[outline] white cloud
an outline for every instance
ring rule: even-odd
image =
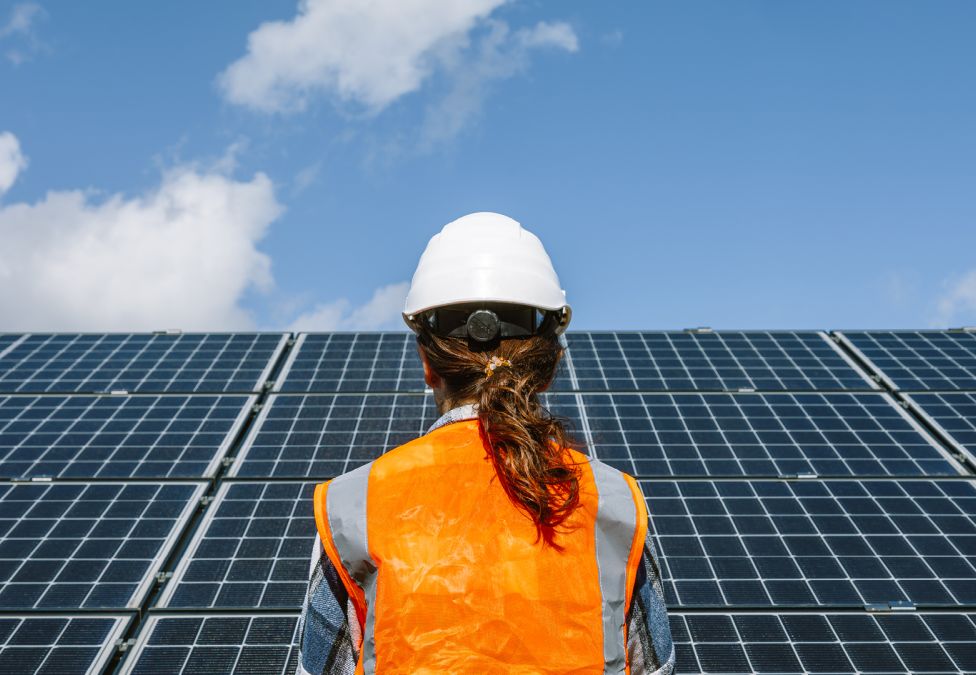
[[[272,284],[269,258],[255,246],[282,211],[269,178],[260,172],[248,181],[238,181],[222,173],[184,165],[166,171],[157,187],[138,196],[117,195],[97,200],[91,192],[80,190],[50,192],[37,203],[0,204],[0,330],[141,330],[171,327],[202,330],[248,328],[253,320],[241,306],[242,296],[251,289],[268,289]]]
[[[0,40],[17,37],[20,44],[7,50],[5,55],[8,60],[15,65],[19,65],[32,57],[45,46],[38,38],[35,31],[35,25],[38,20],[46,17],[46,13],[42,6],[33,2],[23,2],[13,6],[7,22],[0,27]]]
[[[403,328],[401,315],[409,286],[407,281],[384,286],[376,289],[371,299],[361,306],[354,307],[345,299],[326,304],[320,304],[297,318],[288,329],[296,331],[374,330]]]
[[[300,0],[297,17],[287,21],[265,22],[249,35],[247,54],[229,66],[219,77],[219,83],[229,101],[269,112],[303,108],[311,94],[323,91],[333,91],[343,100],[356,102],[374,110],[381,109],[400,96],[416,89],[431,72],[437,47],[452,48],[481,19],[502,4],[504,0],[381,0]]]
[[[485,83],[513,75],[525,67],[530,49],[555,48],[572,52],[579,48],[574,30],[564,22],[540,22],[534,28],[511,31],[506,23],[490,17],[506,0],[302,0],[293,20],[265,22],[249,35],[247,53],[221,73],[217,82],[228,101],[265,112],[286,112],[304,109],[315,96],[331,95],[340,101],[361,106],[369,113],[376,113],[404,95],[416,91],[438,71],[454,81],[449,93],[425,127],[443,124],[436,132],[424,132],[427,142],[454,135],[479,108],[485,94]]]
[[[973,269],[951,284],[946,292],[937,302],[937,325],[947,326],[953,323],[959,323],[972,325],[976,323],[976,269]]]
[[[506,23],[498,21],[488,21],[489,30],[479,42],[473,55],[461,54],[447,65],[452,84],[446,95],[428,107],[420,136],[420,147],[426,149],[453,137],[478,114],[493,82],[506,79],[522,71],[527,67],[531,51],[540,48],[553,48],[573,52],[578,51],[578,40],[571,26],[563,22],[540,22],[536,26],[512,31]]]
[[[27,166],[27,158],[22,154],[18,139],[11,132],[1,132],[0,137],[0,198],[13,185],[20,172]]]

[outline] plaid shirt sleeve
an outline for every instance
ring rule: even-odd
[[[360,628],[355,609],[337,571],[317,535],[311,558],[310,579],[299,625],[299,655],[296,675],[354,675],[361,642]]]
[[[675,653],[661,583],[660,569],[651,534],[647,533],[642,559],[636,578],[628,620],[628,660],[631,675],[674,675]]]

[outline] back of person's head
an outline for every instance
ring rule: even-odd
[[[513,503],[533,520],[541,537],[550,544],[557,529],[563,525],[579,504],[580,469],[568,451],[572,444],[564,423],[545,409],[538,395],[551,384],[563,353],[559,337],[570,321],[570,310],[552,265],[540,241],[516,222],[499,214],[477,213],[452,222],[431,240],[421,259],[406,302],[404,318],[417,335],[418,344],[426,363],[443,383],[444,395],[450,403],[473,402],[477,408],[481,436],[502,487]]]

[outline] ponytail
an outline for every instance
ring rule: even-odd
[[[441,337],[421,329],[418,342],[433,370],[445,381],[449,398],[454,401],[477,401],[481,437],[501,485],[512,503],[532,519],[541,537],[548,543],[552,543],[555,530],[566,521],[579,505],[580,470],[567,451],[571,444],[564,422],[549,413],[539,401],[538,395],[552,380],[563,351],[556,335],[535,335],[525,338],[501,340],[491,351],[471,351],[463,338]]]

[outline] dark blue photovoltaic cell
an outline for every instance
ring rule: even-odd
[[[894,674],[911,673],[956,674],[976,672],[976,615],[969,613],[851,614],[673,613],[669,616],[676,652],[676,672],[682,675],[702,673],[833,673],[837,674],[876,673]]]
[[[259,608],[292,609],[300,608],[306,589],[315,530],[312,502],[314,483],[236,483],[223,485],[196,537],[157,605],[172,608]]]
[[[104,608],[137,608],[168,550],[171,539],[185,521],[204,490],[202,484],[174,483],[96,483],[44,484],[0,484],[0,610],[42,609],[56,611]]]
[[[121,673],[154,675],[158,673],[177,674],[204,673],[244,673],[274,675],[293,675],[296,669],[298,649],[296,631],[298,620],[297,615],[225,615],[201,614],[197,615],[151,616],[135,647],[130,652],[122,665]]]
[[[260,391],[274,359],[282,347],[283,337],[279,334],[32,334],[0,359],[0,393],[101,393],[119,390],[144,393],[242,393]]]
[[[130,619],[126,616],[72,616],[56,615],[34,616],[25,615],[13,616],[0,616],[0,673],[70,673],[99,672],[116,650],[115,642]]]
[[[773,391],[802,391],[869,390],[873,387],[817,332],[722,332],[705,333],[651,332],[567,332],[572,378],[569,382],[565,377],[557,382],[556,390],[576,389],[584,391],[735,391],[743,388]]]
[[[185,478],[212,475],[219,459],[241,426],[246,409],[256,400],[253,396],[172,395],[168,396],[19,396],[0,396],[0,477],[8,478],[42,476],[85,478]]]
[[[843,335],[897,388],[906,391],[970,390],[976,392],[976,333],[951,331],[885,331],[853,332],[843,331]]]
[[[835,481],[802,480],[798,481],[640,481],[649,505],[652,526],[662,560],[665,593],[670,607],[833,607],[909,601],[921,607],[945,607],[976,604],[976,488],[972,481],[895,481],[889,480]]]

